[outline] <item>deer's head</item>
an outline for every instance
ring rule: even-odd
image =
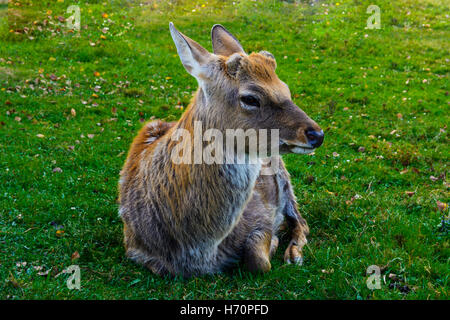
[[[201,101],[199,110],[196,110],[200,117],[219,128],[242,129],[279,129],[281,152],[291,152],[303,154],[310,153],[322,144],[324,138],[324,134],[320,127],[303,111],[292,101],[289,87],[275,75],[276,62],[274,57],[270,52],[264,51],[247,55],[238,40],[221,25],[214,25],[211,32],[213,49],[214,53],[209,52],[196,42],[180,32],[170,22],[170,31],[182,63],[188,72],[197,79],[201,90]]]

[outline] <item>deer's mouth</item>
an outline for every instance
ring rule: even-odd
[[[311,154],[316,149],[312,147],[312,146],[308,144],[298,143],[294,143],[282,140],[280,140],[280,149],[283,153],[287,153],[289,152],[299,154]]]

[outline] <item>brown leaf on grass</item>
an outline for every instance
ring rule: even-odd
[[[398,119],[402,119],[403,117],[404,116],[400,113],[397,113],[397,117]]]
[[[71,260],[75,260],[80,258],[80,253],[79,255],[78,251],[75,251],[71,256]]]
[[[12,275],[11,276],[8,280],[7,282],[11,284],[14,288],[18,288],[22,287],[20,285]]]
[[[15,121],[20,122],[21,122],[21,117],[17,116],[15,117]]]
[[[447,210],[448,206],[448,204],[440,201],[435,202],[437,203],[437,206],[440,211],[443,212],[446,210]]]
[[[405,194],[410,197],[414,195],[416,193],[413,191],[405,191]]]

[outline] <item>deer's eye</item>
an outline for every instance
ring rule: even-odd
[[[241,96],[241,105],[243,105],[243,107],[259,108],[260,106],[259,100],[255,97],[250,95],[244,95],[246,96]]]

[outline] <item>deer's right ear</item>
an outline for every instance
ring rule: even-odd
[[[171,35],[174,42],[176,46],[178,54],[183,65],[188,72],[192,75],[198,79],[202,78],[203,70],[202,66],[206,65],[211,55],[210,53],[199,44],[193,40],[183,34],[177,30],[171,21],[169,25]]]
[[[211,34],[213,50],[214,54],[220,55],[228,57],[236,53],[241,53],[245,54],[244,50],[238,40],[227,30],[220,24],[217,24],[212,27]]]

